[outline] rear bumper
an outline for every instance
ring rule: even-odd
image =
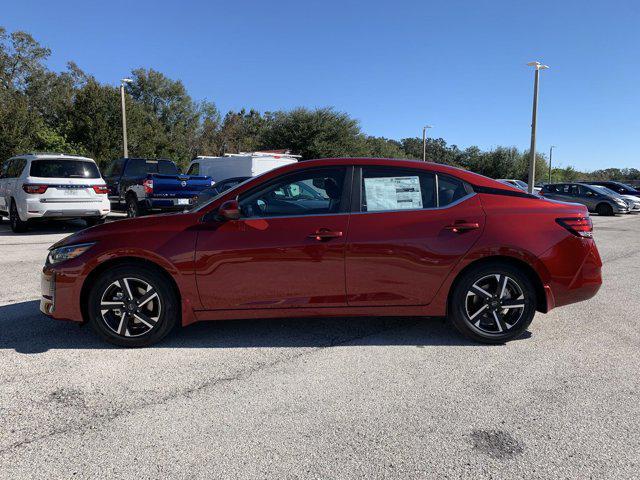
[[[547,307],[547,311],[557,307],[579,302],[592,298],[600,289],[602,282],[601,272],[602,262],[595,243],[592,239],[584,239],[573,237],[563,241],[542,255],[541,259],[549,274],[548,278],[544,285]]]
[[[97,199],[85,202],[48,202],[37,199],[31,199],[27,200],[26,205],[19,209],[19,213],[22,220],[36,219],[40,218],[45,219],[52,218],[65,219],[87,217],[106,217],[110,212],[110,204],[105,195],[105,199]]]
[[[195,202],[197,197],[190,197],[188,198],[147,198],[141,201],[141,202],[145,209],[149,210],[172,211],[181,211],[192,206]]]

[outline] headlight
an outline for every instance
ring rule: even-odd
[[[615,199],[615,201],[618,205],[627,206],[627,205],[623,200],[619,199]]]
[[[47,260],[47,264],[55,265],[67,260],[72,259],[77,257],[92,247],[96,243],[88,243],[84,244],[80,244],[60,247],[50,251]]]

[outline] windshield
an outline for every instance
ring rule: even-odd
[[[616,197],[620,197],[620,195],[616,192],[606,187],[597,185],[593,185],[591,186],[600,192],[600,193],[604,193],[604,194]]]
[[[44,159],[42,160],[35,160],[31,163],[30,170],[30,176],[46,178],[100,178],[100,174],[97,165],[90,161],[59,159]]]
[[[619,182],[617,184],[622,187],[631,191],[634,192],[638,190],[639,189],[630,185]]]
[[[225,195],[231,191],[243,185],[254,178],[258,177],[248,177],[247,179],[218,194],[214,196],[209,197],[214,190],[213,188],[204,190],[201,194],[203,199],[199,198],[201,197],[199,194],[197,202],[191,210],[191,211],[196,212],[201,210],[209,205],[217,199],[223,195]],[[262,174],[257,176],[264,175]]]

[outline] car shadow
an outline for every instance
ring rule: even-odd
[[[41,220],[30,223],[29,228],[25,233],[14,233],[11,229],[8,218],[4,217],[0,223],[0,237],[7,236],[31,236],[66,233],[70,234],[88,228],[86,223],[83,219],[63,220]],[[118,212],[111,212],[107,218],[107,222],[120,220],[126,218],[126,215]]]
[[[463,337],[443,318],[389,317],[338,317],[330,318],[261,319],[203,322],[179,329],[151,348],[263,348],[327,347],[341,345],[351,345],[368,346],[377,345],[426,347],[431,346],[483,346]],[[101,340],[90,327],[51,319],[40,313],[38,300],[0,306],[0,349],[10,349],[23,354],[42,353],[52,349],[100,349],[117,348]],[[532,336],[528,331],[520,339]]]

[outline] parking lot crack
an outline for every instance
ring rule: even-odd
[[[179,398],[191,398],[200,393],[221,385],[248,379],[256,373],[292,362],[296,360],[333,347],[345,345],[373,336],[393,330],[408,328],[416,324],[418,319],[411,322],[393,323],[389,324],[385,322],[381,327],[340,340],[335,338],[330,339],[325,345],[306,349],[296,353],[278,358],[272,361],[259,363],[251,367],[242,369],[235,374],[223,377],[213,378],[194,386],[176,391],[149,402],[136,405],[135,407],[118,409],[104,414],[97,414],[89,415],[88,419],[80,424],[51,430],[47,433],[13,443],[0,450],[0,455],[10,454],[16,450],[42,440],[48,439],[60,435],[74,433],[81,433],[98,428],[97,422],[102,427],[122,417],[136,413],[145,409],[159,406]]]

